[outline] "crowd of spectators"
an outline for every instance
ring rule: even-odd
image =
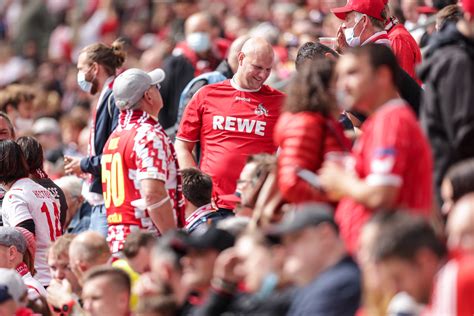
[[[474,94],[474,0],[254,0],[3,0],[0,9],[0,315],[130,315],[153,316],[194,315],[359,315],[466,316],[474,314],[474,185]]]

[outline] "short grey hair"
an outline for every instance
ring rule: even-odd
[[[65,176],[58,179],[54,181],[63,191],[67,191],[74,197],[80,197],[82,194],[82,183],[83,185],[82,179],[78,177],[73,175],[68,175],[70,176]]]
[[[7,246],[5,247],[15,246],[20,253],[25,254],[27,247],[26,241],[24,237],[21,232],[12,227],[6,227],[0,226],[0,245]]]

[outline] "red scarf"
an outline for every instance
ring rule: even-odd
[[[25,275],[30,272],[27,266],[24,262],[23,262],[19,264],[16,268],[17,273],[21,276],[23,277]]]

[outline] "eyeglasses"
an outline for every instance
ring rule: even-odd
[[[151,89],[155,87],[156,87],[156,88],[159,92],[161,88],[161,85],[159,84],[155,84],[157,85],[151,85],[149,89]]]

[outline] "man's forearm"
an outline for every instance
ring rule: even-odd
[[[175,144],[175,147],[179,165],[180,169],[188,168],[193,167],[197,167],[197,165],[192,152],[195,144],[191,144],[183,141],[177,140]]]
[[[157,227],[161,234],[165,234],[168,230],[176,229],[177,227],[173,210],[170,199],[166,198],[164,199],[168,199],[165,204],[157,208],[149,210],[148,211],[150,217],[155,226]]]
[[[163,235],[168,230],[176,228],[176,224],[174,212],[171,201],[163,181],[155,179],[145,179],[141,181],[141,188],[140,193],[147,207],[148,213],[153,223]]]
[[[177,155],[178,157],[178,161],[180,169],[188,168],[193,167],[197,167],[196,161],[195,161],[193,156],[191,152],[187,151],[183,151]]]
[[[356,177],[351,177],[346,184],[346,191],[347,195],[351,197],[360,203],[371,209],[383,208],[387,208],[392,207],[395,200],[395,191],[398,190],[394,187],[382,186],[376,186],[370,185],[365,181]]]

